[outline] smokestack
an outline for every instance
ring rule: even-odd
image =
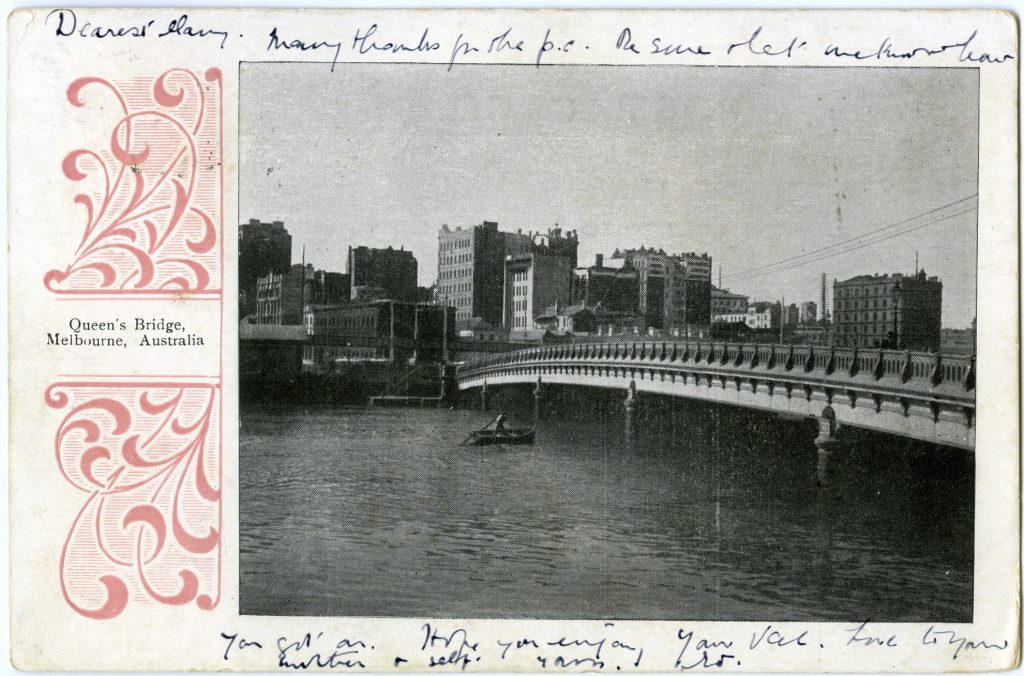
[[[599,253],[595,255],[595,259],[596,267],[600,268],[603,267],[603,254]]]
[[[827,293],[827,280],[826,273],[821,273],[821,320],[823,321],[828,318]]]

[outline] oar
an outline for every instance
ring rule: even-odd
[[[480,431],[486,430],[489,426],[495,422],[502,414],[498,413],[500,414],[486,424]],[[472,439],[476,432],[469,435],[466,439],[462,441],[459,445],[463,445],[471,439]]]

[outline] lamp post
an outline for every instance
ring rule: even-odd
[[[901,288],[899,282],[896,282],[890,291],[890,296],[893,302],[894,310],[894,323],[893,340],[895,349],[900,349],[899,311],[899,306],[901,298]]]

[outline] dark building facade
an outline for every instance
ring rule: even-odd
[[[263,222],[257,219],[251,219],[248,223],[244,223],[239,226],[238,252],[239,316],[244,317],[254,312],[256,308],[256,283],[259,278],[269,273],[283,274],[291,268],[292,238],[281,221]]]
[[[385,300],[368,303],[354,303],[332,306],[310,306],[306,310],[305,324],[311,343],[321,347],[320,354],[355,359],[366,358],[396,362],[414,358],[418,361],[442,361],[445,348],[450,348],[454,335],[454,309],[428,304],[409,303]]]
[[[383,248],[372,248],[364,246],[349,247],[348,258],[348,272],[351,290],[350,297],[355,300],[360,297],[359,290],[365,288],[382,289],[385,297],[390,300],[405,302],[415,302],[417,295],[417,279],[418,271],[417,262],[412,252],[403,249]]]
[[[350,275],[346,273],[330,272],[319,270],[315,272],[310,297],[305,300],[309,302],[327,304],[338,304],[348,302],[351,297],[351,282]]]
[[[942,282],[936,277],[930,277],[922,270],[914,275],[893,274],[879,275],[862,275],[843,281],[835,281],[833,292],[833,327],[836,345],[843,347],[883,347],[924,351],[939,351],[941,343]]]
[[[590,308],[600,308],[614,312],[637,312],[639,304],[639,275],[636,269],[626,260],[620,267],[606,266],[603,255],[598,253],[595,258],[595,265],[584,268],[576,268],[573,279],[572,302]]]

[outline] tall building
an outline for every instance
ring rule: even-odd
[[[347,303],[351,297],[351,282],[350,275],[346,273],[330,272],[318,270],[314,274],[313,283],[309,298],[305,299],[307,303],[330,304]]]
[[[922,269],[915,275],[892,274],[878,275],[860,275],[844,281],[833,281],[833,325],[836,345],[846,347],[883,347],[927,351],[938,351],[941,345],[941,322],[942,282],[936,277],[928,277]]]
[[[305,303],[313,302],[314,295],[313,290],[315,284],[315,272],[312,265],[307,265],[304,269],[301,264],[292,265],[286,273],[270,272],[257,279],[256,287],[255,324],[268,325],[297,325],[302,323]]]
[[[563,256],[539,254],[520,254],[506,257],[504,269],[504,299],[503,324],[513,332],[535,329],[535,319],[542,315],[548,307],[560,304],[568,305],[571,297],[570,260]]]
[[[565,257],[569,265],[565,283],[571,283],[571,275],[577,259],[578,240],[575,231],[565,233],[559,228],[550,229],[547,234],[518,231],[513,233],[500,231],[496,222],[484,220],[482,224],[467,228],[442,226],[438,236],[438,277],[434,299],[455,308],[458,322],[466,324],[476,317],[494,325],[501,325],[504,309],[504,266],[506,257],[532,253]]]
[[[239,316],[244,317],[253,313],[256,308],[256,285],[257,279],[269,273],[283,274],[289,270],[291,262],[292,239],[282,221],[262,222],[257,219],[250,219],[249,223],[243,223],[239,227],[238,252]]]
[[[374,289],[374,296],[382,296],[386,299],[407,302],[414,302],[417,296],[417,262],[411,251],[389,247],[385,248],[372,248],[364,246],[349,247],[348,260],[348,272],[350,279],[352,300],[362,298],[360,289]],[[383,290],[383,294],[376,291]]]
[[[711,282],[712,260],[708,254],[697,254],[692,252],[681,254],[667,254],[664,250],[642,247],[623,251],[615,251],[613,258],[625,258],[638,270],[640,290],[640,313],[645,317],[648,327],[686,332],[695,327],[708,327],[711,322]]]
[[[784,326],[787,328],[798,326],[800,319],[800,310],[796,304],[791,304],[783,308],[783,316]]]
[[[814,323],[818,320],[817,313],[817,304],[812,301],[808,301],[801,304],[799,308],[799,324],[809,324]]]
[[[626,259],[619,259],[607,265],[602,254],[596,254],[594,265],[589,267],[579,267],[574,270],[572,294],[572,301],[588,308],[598,308],[613,312],[637,312],[639,301],[639,274]]]

